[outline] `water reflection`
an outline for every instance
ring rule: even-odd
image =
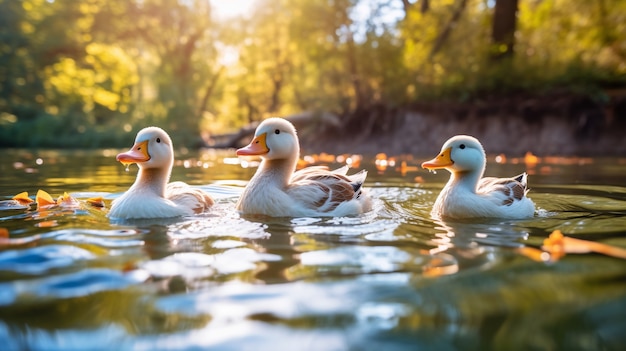
[[[89,251],[74,246],[64,245],[48,245],[39,247],[29,248],[19,251],[8,251],[0,252],[0,271],[11,271],[20,274],[24,274],[39,275],[55,268],[66,267],[73,265],[79,265],[82,260],[94,259],[94,255]]]
[[[254,171],[230,160],[222,163],[219,154],[190,152],[181,157],[172,177],[201,187],[216,199],[216,206],[207,214],[164,221],[111,222],[105,217],[109,202],[127,189],[134,178],[103,152],[71,154],[66,152],[18,152],[1,165],[0,200],[9,200],[19,189],[34,193],[42,187],[56,197],[68,190],[82,205],[75,208],[0,208],[0,286],[0,340],[7,349],[87,349],[94,345],[112,345],[121,350],[209,349],[230,350],[398,350],[430,349],[447,350],[516,350],[539,349],[572,350],[618,350],[624,343],[625,261],[596,254],[568,255],[556,262],[536,262],[519,253],[519,247],[540,248],[543,240],[555,229],[590,240],[626,247],[626,185],[623,181],[626,164],[596,160],[590,164],[550,164],[549,173],[542,163],[535,163],[530,195],[540,208],[535,218],[522,221],[439,221],[430,217],[430,209],[448,174],[426,175],[416,168],[421,159],[386,157],[385,169],[376,159],[359,158],[360,165],[371,170],[367,185],[376,202],[374,211],[360,216],[336,218],[275,218],[241,217],[234,209],[236,198]],[[507,163],[489,165],[495,176],[520,173],[526,165],[508,158]],[[85,198],[103,195],[105,209],[86,206]],[[76,179],[76,184],[65,183],[64,179]]]

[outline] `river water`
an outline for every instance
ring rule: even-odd
[[[8,230],[8,238],[0,238],[0,344],[3,350],[600,350],[621,350],[626,343],[626,260],[597,254],[571,254],[552,262],[540,262],[525,254],[524,247],[538,248],[554,229],[578,238],[626,248],[626,158],[543,158],[539,160],[489,158],[487,176],[509,176],[528,171],[532,198],[539,209],[534,219],[518,221],[486,220],[451,223],[433,220],[428,212],[449,175],[443,170],[434,175],[416,167],[427,158],[405,156],[391,159],[363,157],[358,167],[370,170],[366,185],[375,200],[375,210],[362,216],[339,218],[242,218],[234,209],[236,199],[255,170],[254,162],[238,160],[232,151],[179,151],[171,180],[181,180],[211,192],[217,203],[207,214],[176,220],[153,220],[111,224],[104,208],[89,206],[84,199],[102,195],[107,206],[133,183],[137,168],[127,170],[114,160],[117,150],[73,151],[38,150],[3,150],[0,166],[0,200],[7,200],[19,192],[45,190],[55,198],[66,191],[82,202],[76,208],[22,209],[1,208],[0,227]],[[326,155],[312,160],[338,168],[337,159]]]

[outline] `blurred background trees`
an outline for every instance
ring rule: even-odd
[[[602,101],[608,90],[626,87],[626,2],[615,0],[261,0],[249,1],[229,0],[0,0],[0,146],[102,147],[127,145],[129,134],[151,123],[165,128],[189,147],[205,142],[211,134],[225,132],[271,115],[285,116],[305,111],[334,113],[349,121],[378,106],[394,107],[434,101],[467,101],[488,95],[528,93],[545,94],[555,91],[582,93]],[[225,3],[240,4],[240,13],[224,14]]]

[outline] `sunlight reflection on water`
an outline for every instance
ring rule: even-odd
[[[626,302],[626,288],[621,280],[626,273],[624,261],[599,255],[571,255],[552,263],[535,262],[516,251],[523,246],[538,247],[553,229],[626,247],[626,185],[623,180],[626,164],[596,161],[582,164],[554,164],[530,177],[531,197],[540,207],[536,218],[520,221],[441,221],[430,218],[430,209],[448,173],[429,174],[414,167],[420,159],[400,170],[388,165],[382,172],[364,158],[359,161],[370,170],[367,184],[375,201],[374,211],[360,216],[335,218],[283,218],[241,217],[233,207],[253,168],[243,168],[228,155],[222,163],[219,155],[187,154],[174,171],[172,180],[185,180],[209,192],[216,200],[215,208],[204,214],[180,219],[109,222],[105,209],[90,207],[84,199],[102,195],[107,206],[133,182],[135,173],[110,162],[111,155],[44,153],[40,165],[35,154],[18,151],[3,168],[0,200],[9,200],[18,189],[32,192],[43,187],[56,197],[66,190],[81,201],[80,207],[44,209],[0,207],[0,228],[6,228],[8,237],[0,237],[0,340],[9,350],[32,349],[89,349],[91,345],[112,345],[121,350],[213,349],[226,350],[288,350],[539,349],[618,350],[614,345],[623,345],[626,326],[621,313]],[[495,176],[515,175],[525,168],[523,162],[489,165]],[[597,170],[605,172],[605,178],[597,180]]]

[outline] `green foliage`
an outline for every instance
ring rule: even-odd
[[[601,99],[606,88],[626,87],[626,3],[613,0],[552,0],[519,2],[514,56],[494,62],[493,51],[500,48],[491,42],[492,2],[453,0],[431,2],[426,10],[418,0],[403,10],[402,3],[374,0],[257,0],[250,11],[238,17],[219,18],[216,14],[216,1],[138,0],[0,0],[0,146],[121,146],[118,135],[152,124],[160,125],[188,147],[198,144],[200,135],[223,132],[272,115],[284,116],[304,111],[330,111],[343,115],[373,105],[400,106],[419,101],[468,100],[488,95],[566,91]],[[394,7],[402,13],[395,19],[382,15]],[[369,17],[358,16],[364,7],[372,11]]]
[[[401,27],[406,38],[405,55],[408,67],[413,70],[416,77],[415,99],[451,99],[465,100],[486,95],[516,94],[521,92],[542,94],[555,90],[595,95],[602,89],[626,85],[626,50],[625,29],[626,4],[618,4],[614,1],[554,1],[521,2],[518,15],[516,54],[513,59],[496,62],[490,59],[491,50],[488,33],[491,13],[482,2],[468,6],[444,48],[432,57],[429,53],[441,30],[445,26],[456,3],[452,1],[432,3],[430,12],[423,14],[416,8],[411,11]]]

